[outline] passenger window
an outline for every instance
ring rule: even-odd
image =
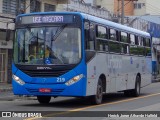
[[[145,50],[144,47],[140,46],[132,45],[130,47],[130,54],[139,55],[144,55],[145,54]]]
[[[118,42],[114,42],[110,41],[109,44],[109,51],[111,52],[120,53],[121,52],[121,48],[119,43]]]
[[[138,44],[139,46],[143,46],[143,38],[139,36],[138,37]]]
[[[143,40],[143,46],[146,46],[146,38],[142,38]]]
[[[151,40],[147,38],[146,41],[146,45],[147,47],[151,47]]]
[[[108,41],[106,40],[102,40],[98,39],[97,42],[97,50],[101,51],[105,51],[108,52]]]
[[[127,44],[121,44],[121,53],[125,54],[129,54],[129,45]]]
[[[127,33],[123,32],[121,32],[120,35],[120,41],[125,42],[127,43],[128,41],[128,37]]]
[[[95,36],[94,25],[93,24],[89,24],[89,22],[85,22],[84,26],[85,30],[85,37],[86,45],[86,49],[93,50],[94,50],[94,43],[95,39],[94,41],[95,37],[94,34]]]
[[[145,50],[146,56],[151,56],[151,48],[150,47],[146,47]]]
[[[145,55],[145,48],[141,46],[138,46],[138,50],[137,50],[140,56],[141,55]]]
[[[135,36],[135,44],[138,45],[139,45],[138,36]]]
[[[130,54],[137,55],[139,55],[138,47],[134,45],[131,45],[130,48]]]
[[[135,35],[131,34],[130,35],[130,41],[131,45],[135,45]]]
[[[98,35],[97,36],[98,38],[102,38],[106,39],[107,37],[106,28],[101,26],[97,26]]]
[[[109,39],[112,40],[116,40],[116,32],[117,34],[116,30],[112,29],[110,29],[110,34]]]

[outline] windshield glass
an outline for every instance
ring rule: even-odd
[[[17,29],[16,31],[16,35],[14,43],[14,60],[15,64],[38,64],[42,65],[47,64],[76,64],[80,62],[81,56],[81,32],[80,28],[70,27],[71,26],[62,25],[64,26],[48,27],[43,27],[29,28]]]

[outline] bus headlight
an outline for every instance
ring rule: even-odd
[[[12,77],[15,81],[21,85],[24,85],[26,83],[20,79],[20,78],[15,75],[12,75]]]
[[[79,74],[81,75],[78,75],[74,77],[65,83],[68,87],[69,86],[75,83],[80,80],[83,76],[83,74]]]

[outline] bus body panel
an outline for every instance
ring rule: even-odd
[[[104,74],[106,78],[106,93],[113,92],[122,91],[135,88],[136,77],[140,72],[141,80],[141,87],[143,87],[151,83],[151,58],[126,55],[115,54],[111,54],[103,52],[100,52],[96,54],[87,65],[87,69],[88,81],[89,84],[87,86],[87,95],[91,95],[95,94],[98,80],[101,74]]]

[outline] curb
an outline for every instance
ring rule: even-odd
[[[160,82],[160,78],[156,78],[158,79],[154,79],[153,78],[152,83],[159,82]]]

